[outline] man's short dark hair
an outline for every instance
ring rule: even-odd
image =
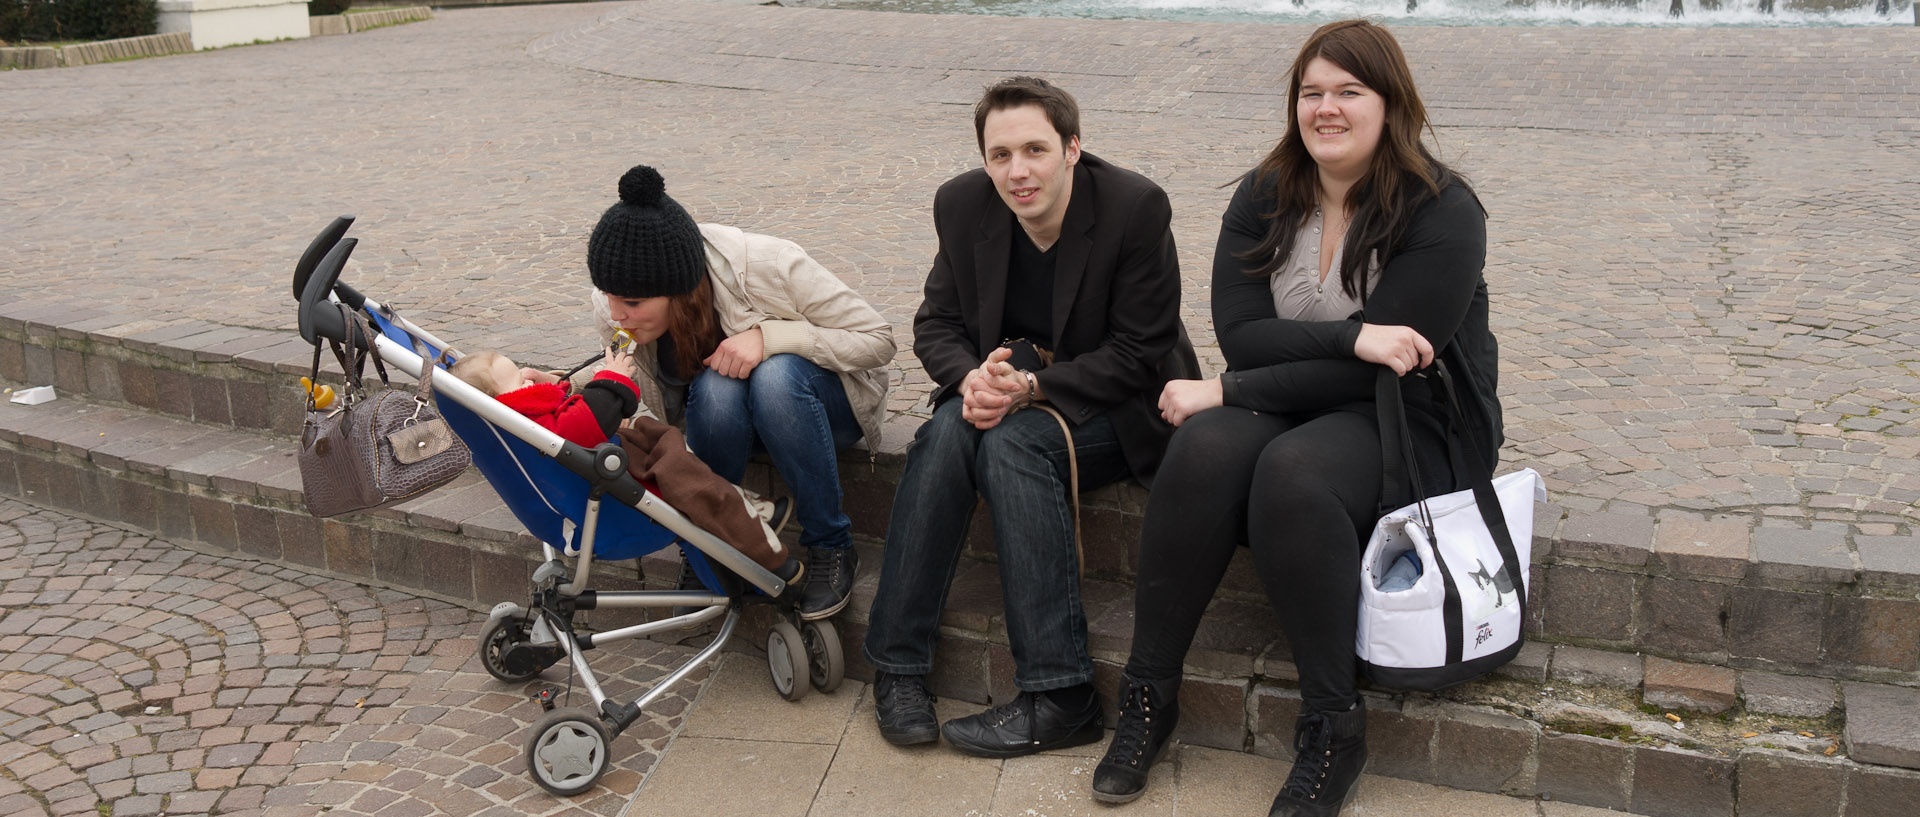
[[[977,139],[980,151],[984,154],[984,128],[987,117],[991,112],[1033,104],[1040,107],[1060,136],[1063,148],[1073,139],[1080,137],[1080,112],[1076,101],[1070,93],[1041,78],[1029,76],[1016,76],[1001,81],[987,88],[974,110]]]

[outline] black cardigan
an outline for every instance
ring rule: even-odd
[[[1282,320],[1276,314],[1268,279],[1245,274],[1255,264],[1237,257],[1257,245],[1266,233],[1265,215],[1278,207],[1271,185],[1257,183],[1251,172],[1240,183],[1225,214],[1214,256],[1212,310],[1219,344],[1229,366],[1222,378],[1224,404],[1277,413],[1313,413],[1341,409],[1371,411],[1377,366],[1354,357],[1353,351],[1362,323],[1409,326],[1429,341],[1465,391],[1463,412],[1476,431],[1485,462],[1493,468],[1503,439],[1497,388],[1498,346],[1490,330],[1487,288],[1482,274],[1486,245],[1484,212],[1471,189],[1461,182],[1451,183],[1416,208],[1409,226],[1395,245],[1361,314],[1337,321]],[[1403,388],[1410,410],[1439,414],[1428,388]]]

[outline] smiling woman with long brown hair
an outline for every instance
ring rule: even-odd
[[[1141,795],[1149,769],[1178,721],[1177,693],[1184,657],[1236,545],[1251,546],[1254,564],[1293,652],[1303,701],[1295,738],[1296,761],[1272,806],[1271,815],[1334,815],[1346,804],[1365,764],[1365,712],[1356,690],[1355,636],[1362,544],[1378,513],[1383,468],[1373,400],[1380,365],[1409,378],[1442,356],[1465,390],[1465,413],[1487,445],[1465,449],[1493,464],[1500,440],[1495,381],[1497,359],[1484,280],[1485,214],[1468,183],[1434,157],[1420,138],[1428,123],[1403,52],[1388,31],[1361,19],[1323,25],[1302,46],[1289,77],[1290,123],[1278,145],[1241,181],[1224,216],[1214,261],[1212,311],[1228,371],[1217,379],[1168,382],[1159,401],[1164,418],[1178,427],[1149,500],[1142,534],[1132,651],[1122,679],[1120,724],[1092,783],[1096,799],[1122,803]],[[1405,389],[1415,451],[1429,496],[1453,490],[1446,435],[1453,433],[1425,387]]]

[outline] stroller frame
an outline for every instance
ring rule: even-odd
[[[593,702],[592,709],[555,709],[556,690],[548,686],[532,695],[547,714],[533,729],[524,749],[529,772],[540,787],[568,797],[589,790],[610,766],[609,743],[637,720],[642,710],[719,653],[737,629],[745,603],[771,601],[780,613],[766,641],[769,668],[776,690],[789,700],[798,700],[810,687],[830,693],[844,677],[844,655],[831,621],[799,621],[791,584],[689,520],[627,473],[627,452],[611,441],[590,449],[564,439],[455,377],[434,377],[431,384],[443,414],[475,453],[475,464],[542,546],[543,561],[533,572],[529,605],[501,602],[492,608],[476,649],[484,669],[503,683],[524,683],[565,659]],[[317,235],[296,266],[292,289],[299,300],[299,331],[305,341],[353,343],[337,304],[363,312],[377,329],[370,352],[416,379],[441,349],[457,360],[457,350],[338,279],[358,239],[343,237],[354,217],[341,215]],[[624,704],[606,695],[589,665],[586,652],[614,642],[699,626],[721,618],[714,640],[634,700]],[[598,544],[610,548],[609,558],[631,558],[677,543],[704,586],[737,589],[737,593],[683,590],[596,591],[589,585]],[[693,607],[691,612],[602,632],[577,632],[572,618],[576,612],[604,608],[664,608]],[[559,507],[570,505],[563,494],[579,490],[539,458],[544,458],[587,483],[577,522]],[[639,531],[642,551],[634,551],[635,533],[602,528],[603,516],[616,512],[633,525],[655,525],[660,529]],[[541,504],[515,503],[500,483],[510,479],[531,487]],[[482,461],[483,448],[495,442],[514,467]],[[637,510],[644,520],[633,520],[625,509]],[[535,458],[514,449],[529,445]],[[618,505],[602,507],[608,496]]]

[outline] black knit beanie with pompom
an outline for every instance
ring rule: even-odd
[[[703,240],[695,222],[677,202],[665,195],[663,177],[652,167],[641,165],[626,171],[619,183],[620,202],[607,209],[590,236],[587,261],[593,284],[601,291],[623,298],[646,298],[683,294],[693,290],[706,272]]]

